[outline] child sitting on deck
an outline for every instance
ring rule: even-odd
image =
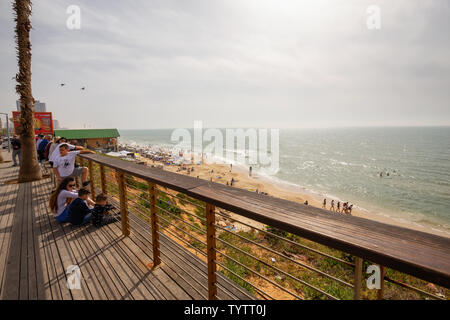
[[[99,194],[96,198],[96,203],[92,211],[92,222],[94,226],[98,228],[105,225],[121,220],[121,215],[111,214],[107,212],[115,208],[107,202],[107,197],[103,194]]]
[[[90,221],[92,214],[92,209],[87,204],[94,204],[92,200],[89,197],[90,192],[86,189],[83,188],[78,191],[78,198],[72,201],[68,209],[68,216],[67,221],[74,225],[82,225]]]

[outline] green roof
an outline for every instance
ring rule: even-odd
[[[84,139],[107,138],[116,138],[120,136],[120,135],[117,129],[70,129],[66,130],[54,130],[54,136],[64,137],[68,139]]]

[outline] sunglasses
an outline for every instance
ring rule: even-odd
[[[76,185],[74,184],[68,184],[68,187],[74,187]]]

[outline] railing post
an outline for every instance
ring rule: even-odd
[[[207,238],[207,249],[208,271],[208,284],[209,300],[217,300],[216,274],[216,252],[215,229],[215,206],[206,202]]]
[[[154,267],[158,266],[161,262],[160,257],[160,248],[159,241],[158,224],[157,205],[156,207],[157,195],[157,189],[155,184],[149,182],[148,185],[149,189],[150,201],[151,225],[152,231],[152,239],[153,257]]]
[[[354,281],[354,300],[360,300],[361,298],[361,291],[362,273],[362,265],[363,261],[362,258],[356,257],[355,258],[355,262]]]
[[[377,297],[378,300],[383,300],[384,298],[384,294],[385,282],[384,280],[386,271],[384,266],[380,265],[380,289],[378,290]]]
[[[102,193],[106,195],[107,194],[106,181],[105,170],[104,165],[100,164],[100,168],[101,184]]]
[[[89,177],[90,183],[90,190],[92,199],[95,201],[96,194],[95,193],[94,176],[94,172],[93,164],[92,160],[88,160]]]
[[[79,178],[77,175],[75,178],[75,182],[77,190],[81,187],[80,186]],[[75,161],[76,164],[79,165],[80,165],[80,159],[77,157]]]
[[[130,232],[130,229],[128,216],[127,199],[126,190],[125,175],[124,173],[116,170],[119,185],[120,203],[121,218],[122,226],[122,232],[124,236],[129,236]]]

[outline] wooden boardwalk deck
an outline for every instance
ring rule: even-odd
[[[152,262],[151,230],[149,225],[138,217],[130,214],[132,235],[126,238],[121,235],[121,226],[117,223],[97,229],[91,225],[78,227],[57,223],[47,206],[52,187],[49,179],[30,183],[8,184],[6,182],[17,177],[18,169],[11,167],[12,162],[0,164],[0,299],[49,299],[60,300],[83,299],[157,299],[204,299],[208,298],[207,283],[207,265],[169,238],[161,236],[161,244],[163,265],[155,270],[151,270]],[[239,287],[218,273],[218,298],[223,299],[254,299]],[[68,275],[66,270],[72,265],[77,265],[81,272],[81,289],[68,289],[67,284]]]

